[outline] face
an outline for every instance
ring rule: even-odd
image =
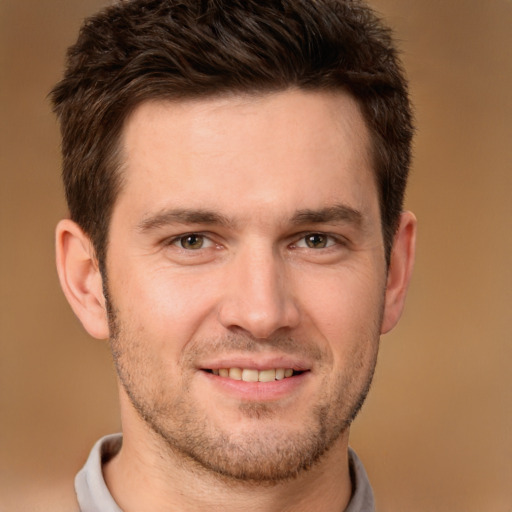
[[[343,439],[367,392],[375,364],[384,306],[386,271],[378,198],[369,159],[369,137],[357,105],[347,94],[289,91],[259,96],[234,97],[174,103],[160,102],[142,104],[128,120],[123,134],[124,184],[112,214],[107,261],[108,293],[112,347],[124,398],[123,423],[142,423],[173,457],[183,457],[217,473],[245,480],[277,480],[290,477],[317,462],[328,449]]]

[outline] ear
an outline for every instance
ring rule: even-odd
[[[381,334],[388,332],[396,325],[403,311],[407,290],[412,273],[414,263],[417,221],[413,213],[407,211],[401,214],[398,230],[395,235],[393,244],[388,272],[383,320],[381,328]]]
[[[102,281],[93,246],[89,238],[74,221],[66,219],[59,222],[56,229],[56,263],[61,286],[66,297],[74,312],[90,335],[99,339],[106,339],[109,335],[109,330]]]

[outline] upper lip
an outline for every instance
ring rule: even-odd
[[[296,358],[288,356],[266,356],[260,355],[257,357],[249,357],[245,356],[235,357],[221,357],[208,361],[202,362],[197,366],[201,369],[211,369],[209,370],[236,368],[262,370],[283,368],[285,369],[290,368],[296,371],[305,371],[310,369],[311,365],[306,361]]]

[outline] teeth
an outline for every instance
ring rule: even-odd
[[[246,382],[258,382],[258,370],[248,369],[243,369],[242,372],[242,380]]]
[[[230,368],[229,371],[229,378],[230,378],[234,380],[242,380],[242,370],[239,368]]]
[[[270,382],[276,380],[276,372],[273,368],[268,370],[263,370],[259,372],[258,379],[261,382]]]
[[[268,369],[259,371],[255,369],[244,369],[233,367],[235,368],[230,368],[216,369],[212,370],[212,374],[236,380],[241,380],[247,382],[271,382],[275,380],[280,380],[293,376],[293,369],[289,368]]]

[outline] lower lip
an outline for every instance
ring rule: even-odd
[[[267,401],[274,401],[285,398],[294,394],[306,383],[310,376],[310,372],[304,372],[300,374],[280,380],[276,380],[268,382],[248,382],[217,376],[209,372],[201,371],[200,373],[214,386],[222,392],[239,399],[243,400],[260,402]]]

